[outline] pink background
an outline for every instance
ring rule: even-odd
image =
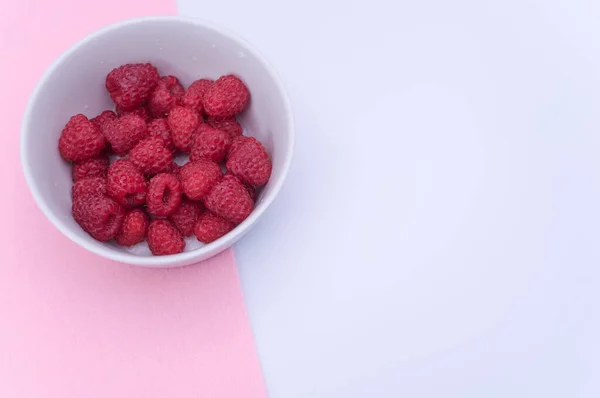
[[[3,4],[0,20],[2,62],[0,66],[0,115],[3,146],[0,157],[0,208],[3,214],[0,229],[0,397],[265,397],[266,393],[245,308],[232,251],[228,251],[200,265],[171,270],[155,270],[131,267],[107,261],[86,252],[61,235],[41,214],[25,186],[18,157],[20,121],[29,95],[42,73],[59,54],[83,36],[107,24],[135,16],[177,13],[173,0],[105,0],[100,3],[31,0],[20,2],[14,0]]]

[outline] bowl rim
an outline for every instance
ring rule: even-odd
[[[291,104],[284,83],[269,61],[252,45],[241,37],[227,29],[202,19],[178,16],[149,16],[128,19],[108,25],[89,34],[72,45],[68,49],[61,53],[45,71],[37,83],[28,100],[21,124],[20,139],[20,151],[21,165],[27,185],[37,205],[54,226],[72,241],[85,249],[102,257],[119,262],[138,266],[155,267],[183,266],[204,260],[217,254],[231,246],[249,230],[270,206],[279,193],[287,177],[292,162],[295,138],[295,126]],[[287,114],[289,135],[285,158],[279,178],[275,181],[270,194],[264,197],[249,216],[233,230],[221,238],[202,247],[191,251],[172,255],[160,256],[140,256],[130,253],[119,252],[107,247],[89,244],[84,238],[71,231],[61,218],[54,215],[43,199],[31,173],[28,162],[28,155],[25,150],[26,144],[29,138],[29,130],[32,108],[42,88],[58,68],[75,52],[92,40],[109,32],[130,25],[158,21],[164,21],[182,23],[200,26],[214,31],[238,43],[248,52],[253,54],[265,68],[273,80],[284,101],[284,108]]]

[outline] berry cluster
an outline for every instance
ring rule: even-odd
[[[246,108],[250,99],[250,92],[244,83],[234,75],[222,76],[216,80],[202,79],[195,81],[186,90],[175,76],[160,76],[156,66],[147,63],[123,65],[112,70],[106,78],[106,88],[115,105],[115,111],[107,110],[90,120],[83,114],[74,115],[63,128],[58,147],[62,158],[73,165],[72,211],[74,219],[86,232],[99,241],[115,240],[118,245],[131,246],[146,241],[154,256],[181,253],[185,247],[185,237],[195,236],[200,242],[209,243],[223,236],[248,217],[253,210],[257,188],[268,183],[272,167],[271,161],[263,145],[255,138],[245,136],[236,116]],[[189,161],[180,166],[173,160],[180,155],[189,155]]]

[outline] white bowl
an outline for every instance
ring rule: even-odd
[[[282,83],[274,70],[258,52],[242,39],[223,29],[202,21],[166,16],[134,19],[108,26],[88,36],[63,53],[45,73],[31,96],[22,122],[21,143],[22,166],[29,187],[35,200],[48,219],[66,236],[87,250],[109,259],[135,265],[155,267],[172,267],[192,264],[208,258],[229,247],[246,233],[271,204],[280,190],[287,174],[293,153],[294,129],[291,107]],[[252,96],[250,105],[240,119],[246,134],[254,136],[264,144],[273,162],[272,176],[258,197],[254,211],[245,221],[224,237],[208,245],[203,245],[188,239],[185,253],[167,256],[151,256],[148,250],[123,248],[111,242],[102,243],[95,240],[81,229],[71,216],[71,166],[60,158],[57,145],[62,129],[72,115],[82,113],[91,118],[106,109],[114,109],[105,87],[105,78],[109,71],[123,63],[150,62],[157,66],[162,75],[172,74],[180,78],[185,87],[198,78],[207,77],[214,78],[232,73],[241,77],[249,88]]]

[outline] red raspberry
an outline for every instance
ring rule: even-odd
[[[249,184],[242,182],[243,185],[246,190],[250,196],[254,203],[255,201],[256,203],[257,195],[258,195],[257,188]],[[228,172],[225,174],[233,176],[233,174],[231,174]]]
[[[248,103],[250,98],[250,92],[243,82],[237,77],[233,75],[225,75],[216,80],[214,84],[209,87],[205,94],[203,99],[204,111],[209,115],[220,117],[230,117],[244,110]]]
[[[170,221],[163,219],[155,219],[150,224],[148,230],[147,239],[150,250],[155,255],[167,255],[181,253],[185,247],[185,241],[174,225]]]
[[[70,119],[63,130],[59,142],[59,151],[64,160],[71,162],[76,162],[92,158],[98,156],[105,147],[106,142],[99,127],[82,114],[77,114]]]
[[[104,133],[107,139],[115,153],[120,156],[124,156],[141,140],[147,136],[147,129],[145,121],[140,116],[133,114],[128,114],[119,118],[115,121],[107,125]]]
[[[138,206],[144,204],[146,197],[146,182],[144,177],[141,172],[137,169],[131,161],[127,159],[119,159],[109,167],[107,181],[107,193],[116,201],[122,205],[129,208]]]
[[[239,137],[232,145],[228,155],[226,166],[227,170],[239,178],[244,182],[256,186],[261,186],[267,183],[270,177],[272,169],[271,161],[263,145],[253,137]]]
[[[218,163],[224,159],[228,151],[231,144],[231,140],[226,132],[216,129],[205,124],[201,124],[196,132],[192,146],[190,156],[190,160],[193,161],[203,158],[211,160]]]
[[[182,106],[193,109],[197,110],[199,113],[203,112],[203,98],[206,91],[215,81],[208,79],[201,79],[192,83],[188,88],[184,94],[181,101]]]
[[[240,223],[249,216],[253,209],[254,204],[248,192],[239,179],[231,175],[225,175],[221,181],[213,187],[213,189],[205,196],[204,201],[206,208],[215,214],[220,216],[236,224]]]
[[[180,168],[180,179],[183,186],[183,190],[187,197],[192,200],[201,200],[222,177],[221,169],[217,163],[205,159],[201,159],[193,162],[189,162]]]
[[[104,135],[104,130],[109,123],[112,122],[117,119],[116,115],[113,111],[107,110],[105,111],[104,111],[100,114],[92,119],[91,118],[91,122],[95,123],[100,128]]]
[[[183,190],[180,182],[174,175],[162,173],[157,175],[150,180],[147,193],[146,202],[147,208],[150,213],[155,216],[168,216],[177,210],[182,200],[182,194]]]
[[[152,118],[150,111],[147,106],[144,104],[132,110],[127,111],[119,107],[116,107],[116,109],[117,115],[121,116],[129,114],[135,114],[141,117],[146,122],[150,121]]]
[[[154,117],[165,117],[170,111],[174,106],[179,105],[179,99],[172,94],[167,88],[159,86],[154,91],[151,95],[149,104],[151,112]]]
[[[176,77],[172,75],[161,76],[158,83],[158,87],[167,88],[172,94],[178,98],[180,98],[184,93],[186,91]]]
[[[240,147],[247,139],[249,137],[243,136],[238,136],[232,140],[232,143],[228,152],[227,157],[228,159],[236,149]]]
[[[150,96],[149,103],[149,107],[152,113],[156,117],[165,117],[173,107],[180,104],[182,96],[186,91],[175,76],[165,76],[161,77],[156,88]]]
[[[148,135],[152,137],[158,137],[162,139],[166,148],[170,150],[172,153],[176,153],[176,148],[171,137],[171,132],[166,118],[158,118],[150,121],[147,126],[148,130]]]
[[[133,110],[143,104],[148,98],[158,83],[159,77],[158,70],[152,65],[147,63],[145,64],[126,64],[114,69],[107,75],[106,82],[106,88],[115,104],[123,110]]]
[[[88,196],[103,196],[107,194],[107,183],[106,178],[98,177],[91,177],[89,178],[81,179],[75,182],[72,188],[72,194],[73,202]]]
[[[188,108],[195,110],[200,113],[204,112],[203,111],[202,98],[197,92],[187,89],[181,99],[181,106]]]
[[[74,182],[75,182],[81,179],[93,177],[99,177],[106,178],[109,164],[109,158],[105,155],[100,155],[100,156],[79,162],[73,164],[72,169],[72,178]]]
[[[214,84],[214,80],[210,79],[199,79],[190,84],[188,88],[189,91],[193,91],[197,93],[200,97],[204,97],[205,94],[208,89]]]
[[[72,210],[73,216],[76,222],[88,233],[97,240],[102,241],[106,241],[115,237],[119,231],[125,215],[125,210],[113,200],[104,195],[87,195],[73,201]]]
[[[171,136],[174,143],[177,148],[184,152],[188,152],[190,151],[194,133],[201,122],[201,118],[197,111],[187,108],[179,106],[175,106],[169,114],[167,119],[171,132]]]
[[[130,151],[129,158],[134,165],[145,175],[149,176],[168,171],[173,161],[172,153],[165,147],[162,139],[157,137],[150,137],[142,140]]]
[[[117,243],[122,246],[132,246],[145,240],[150,219],[146,213],[140,209],[133,209],[126,213],[125,217],[118,234],[114,237]]]
[[[210,243],[225,235],[236,227],[234,226],[236,225],[225,219],[207,211],[200,216],[195,226],[194,233],[198,241],[205,243]]]
[[[218,118],[213,116],[209,116],[207,122],[211,126],[217,129],[224,131],[233,139],[243,134],[243,128],[238,122],[235,117],[222,118]]]
[[[173,223],[183,236],[191,236],[194,232],[194,228],[199,217],[203,210],[203,207],[201,203],[192,201],[184,198],[176,211],[167,218]]]

